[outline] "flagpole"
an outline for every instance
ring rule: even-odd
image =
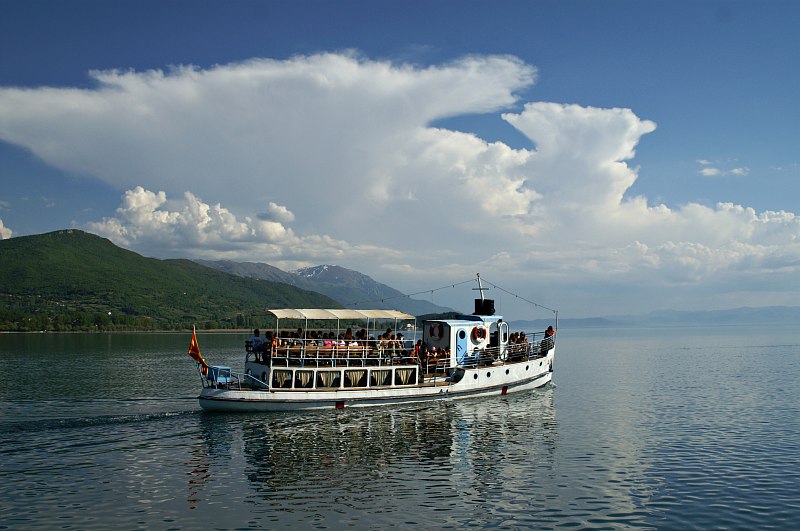
[[[187,354],[197,362],[200,367],[200,374],[206,375],[208,371],[208,366],[203,357],[200,351],[199,344],[197,340],[196,333],[196,327],[193,323],[193,330],[189,348]]]

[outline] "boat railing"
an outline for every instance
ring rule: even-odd
[[[422,373],[431,376],[445,374],[452,368],[449,357],[437,357],[430,353],[420,358],[410,344],[401,342],[363,341],[357,344],[345,345],[323,345],[316,342],[294,339],[272,345],[262,352],[254,351],[250,341],[246,342],[246,362],[256,362],[274,367],[329,368],[343,367],[348,368],[382,366],[419,365]],[[545,337],[543,332],[520,334],[523,340],[501,346],[492,346],[474,350],[458,362],[458,366],[467,367],[514,363],[544,357],[553,346],[553,337]]]
[[[479,366],[516,363],[544,357],[553,346],[553,340],[545,337],[541,331],[524,335],[525,340],[500,346],[493,346],[475,349],[459,361],[459,365],[467,368]]]
[[[229,381],[220,381],[216,380],[210,375],[203,379],[203,387],[216,388],[222,388],[236,390],[269,389],[269,384],[261,380],[250,374],[245,374],[230,372]]]
[[[299,344],[274,346],[262,353],[248,351],[246,361],[269,361],[272,366],[298,367],[357,367],[418,364],[419,360],[412,349],[408,349],[401,346],[383,346],[376,344],[336,346],[317,345],[311,344],[305,345],[298,341]]]

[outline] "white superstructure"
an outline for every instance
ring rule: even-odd
[[[212,366],[202,375],[203,387],[198,400],[203,409],[215,411],[258,411],[361,407],[387,404],[498,395],[540,387],[552,380],[556,336],[514,330],[502,316],[494,315],[494,302],[483,297],[483,287],[478,276],[481,298],[475,300],[475,313],[453,319],[428,320],[417,325],[414,316],[393,310],[293,309],[267,310],[276,317],[276,328],[267,332],[260,344],[247,341],[244,374],[233,373],[228,367]],[[422,336],[410,338],[402,336],[408,331]]]

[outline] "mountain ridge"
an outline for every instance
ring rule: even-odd
[[[345,307],[355,309],[394,309],[417,315],[449,312],[454,310],[425,301],[410,298],[394,288],[376,281],[365,274],[339,266],[327,264],[309,267],[287,272],[265,263],[195,260],[200,264],[242,276],[287,283],[308,290],[315,291],[336,300]]]
[[[398,291],[359,272],[328,264],[287,272],[265,263],[148,258],[117,246],[104,238],[74,228],[42,234],[0,240],[0,330],[145,329],[186,328],[195,323],[207,328],[245,328],[265,321],[264,307],[349,307],[398,309],[417,316],[448,313],[451,309],[412,299]],[[574,319],[563,314],[558,325],[565,328],[800,324],[800,306],[746,307],[704,311],[659,310],[643,315],[621,315]],[[551,324],[551,320],[515,321],[533,329]]]
[[[117,246],[103,238],[74,228],[39,235],[18,237],[0,241],[0,330],[27,330],[186,329],[197,323],[206,328],[248,327],[268,320],[263,308],[294,306],[341,307],[339,303],[321,294],[282,283],[240,277],[206,267],[186,259],[161,260],[145,257]]]

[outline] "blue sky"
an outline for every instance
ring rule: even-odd
[[[0,25],[0,236],[13,237],[70,227],[88,229],[147,256],[219,258],[266,262],[285,269],[328,262],[355,269],[410,293],[482,271],[487,278],[574,316],[632,313],[662,308],[697,309],[796,303],[800,288],[799,169],[798,164],[800,9],[796,2],[576,2],[123,2],[2,2]]]

